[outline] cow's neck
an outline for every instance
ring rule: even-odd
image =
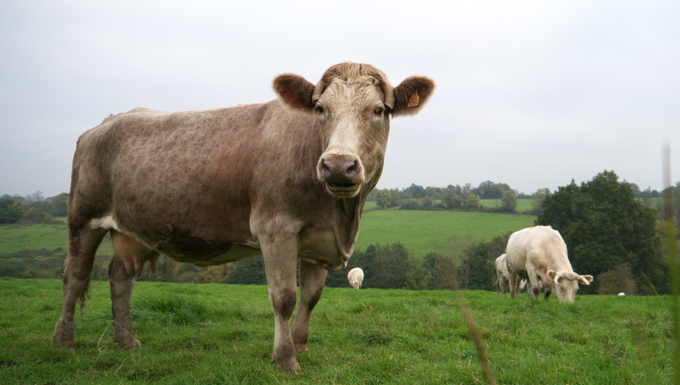
[[[346,233],[338,239],[338,247],[349,256],[353,253],[354,247],[356,243],[359,230],[361,217],[366,200],[369,194],[377,184],[382,172],[382,165],[370,181],[366,185],[367,188],[361,190],[358,195],[352,198],[347,198],[337,199],[338,208],[343,215],[343,219],[347,226],[341,226],[340,229],[345,229]]]

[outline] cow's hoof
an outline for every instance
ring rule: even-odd
[[[294,358],[290,360],[286,360],[285,362],[276,362],[277,369],[281,371],[291,372],[295,372],[296,373],[300,371],[300,367],[298,363],[295,358]]]
[[[74,341],[70,340],[65,340],[61,339],[54,335],[53,340],[53,345],[56,347],[63,347],[71,350],[75,350],[75,346]]]
[[[119,343],[119,348],[123,350],[128,350],[134,348],[141,348],[141,344],[139,340],[135,339],[132,340],[132,341],[124,343]]]
[[[306,342],[305,344],[295,344],[295,350],[298,352],[305,352],[309,351],[309,347],[308,349]]]

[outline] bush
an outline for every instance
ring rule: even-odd
[[[632,295],[637,294],[637,286],[634,275],[633,275],[629,266],[625,265],[618,265],[613,269],[597,276],[595,282],[597,283],[598,287],[596,291],[599,294],[616,294],[622,292],[628,295]]]

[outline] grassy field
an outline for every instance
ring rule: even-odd
[[[453,236],[479,241],[483,238],[488,240],[506,233],[534,225],[535,216],[487,213],[449,211],[375,210],[363,214],[359,236],[356,248],[362,250],[372,243],[389,244],[399,241],[418,255],[423,255],[431,251],[441,252],[446,248],[447,240]]]
[[[518,212],[522,212],[527,211],[532,209],[531,204],[533,199],[517,199],[517,206],[515,210]],[[485,199],[481,201],[481,205],[488,208],[492,208],[501,207],[501,199]]]
[[[273,342],[274,322],[265,286],[205,285],[138,282],[135,288],[132,311],[135,330],[143,348],[121,352],[112,341],[109,292],[107,282],[93,282],[91,301],[82,320],[76,320],[76,352],[51,347],[51,337],[61,304],[61,281],[54,279],[22,279],[0,278],[0,340],[5,341],[0,352],[0,384],[129,384],[134,383],[199,384],[485,384],[475,348],[452,291],[363,290],[326,288],[312,318],[309,352],[296,355],[303,371],[297,375],[278,372],[269,361]],[[640,384],[671,382],[670,297],[577,296],[576,303],[559,305],[554,297],[548,302],[527,299],[526,293],[513,300],[491,292],[463,291],[481,335],[495,377],[499,384]]]
[[[523,212],[531,209],[531,199],[517,199],[518,204],[516,210],[518,212]],[[485,199],[481,201],[481,205],[488,208],[495,208],[501,206],[501,199]],[[364,210],[366,210],[378,208],[377,201],[367,201],[364,206]]]
[[[66,218],[56,218],[65,224],[55,225],[40,224],[32,225],[0,225],[0,254],[8,254],[27,249],[32,250],[37,250],[42,249],[53,250],[57,248],[61,248],[67,251],[68,243],[68,236],[66,222]],[[98,250],[98,254],[113,255],[113,249],[111,245],[110,238],[107,237]]]
[[[371,244],[390,244],[399,241],[418,255],[423,255],[431,251],[441,252],[446,246],[448,239],[454,235],[474,241],[484,238],[488,240],[500,235],[534,225],[535,216],[453,211],[419,211],[390,209],[369,211],[363,214],[358,242],[356,248],[361,251]],[[38,250],[44,248],[48,250],[59,248],[67,250],[67,231],[66,224],[58,225],[0,225],[0,254],[7,254],[27,249]],[[114,255],[111,243],[107,236],[98,250],[97,254]],[[57,218],[64,221],[66,218]]]

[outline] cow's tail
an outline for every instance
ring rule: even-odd
[[[85,283],[82,290],[79,295],[78,300],[80,316],[81,321],[82,320],[84,311],[88,301],[89,301],[90,296],[89,291],[90,291],[90,287],[91,275],[88,275]]]

